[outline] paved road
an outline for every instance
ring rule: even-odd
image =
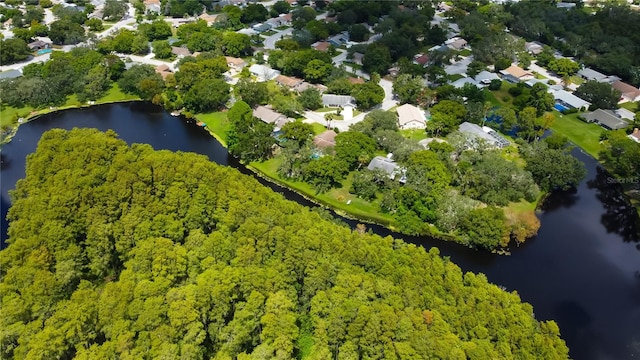
[[[275,43],[283,37],[291,35],[294,29],[292,28],[287,28],[287,29],[277,32],[277,33],[270,36],[266,37],[263,43],[264,43],[264,48],[267,49],[275,49]]]
[[[321,113],[308,111],[304,114],[306,119],[303,121],[306,123],[318,123],[324,126],[329,126],[333,128],[337,128],[341,131],[347,131],[350,126],[363,120],[367,114],[366,112],[359,114],[348,121],[342,120],[333,120],[329,125],[324,117],[327,112]],[[385,97],[380,107],[383,110],[388,110],[398,104],[393,98],[392,88],[394,84],[390,81],[382,78],[378,84],[385,90]]]
[[[287,29],[280,31],[274,29],[274,31],[278,31],[277,33],[270,36],[266,37],[263,43],[265,49],[275,49],[275,43],[283,37],[288,36],[292,34],[294,29],[292,28],[287,28]],[[327,12],[320,14],[315,17],[316,20],[322,20],[326,18],[328,14]]]

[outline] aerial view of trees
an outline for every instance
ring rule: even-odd
[[[19,181],[12,194],[7,245],[0,255],[0,295],[3,310],[0,314],[2,357],[10,359],[35,358],[97,359],[112,358],[344,358],[524,358],[567,359],[568,350],[554,321],[536,321],[533,308],[517,296],[487,282],[486,276],[463,272],[435,248],[428,251],[401,241],[353,231],[291,201],[233,169],[220,167],[201,155],[153,150],[150,146],[138,144],[129,147],[112,132],[78,129],[72,131],[52,130],[43,135],[37,151],[27,159],[26,178]],[[499,211],[488,208],[477,210],[462,224],[481,240],[499,234],[491,225],[501,220]]]

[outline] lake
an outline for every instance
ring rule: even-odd
[[[465,247],[428,238],[404,236],[375,225],[367,225],[369,229],[383,236],[390,235],[426,247],[438,246],[443,256],[448,256],[465,271],[484,272],[490,281],[504,287],[509,291],[517,291],[525,302],[532,303],[538,320],[554,319],[559,323],[563,339],[567,341],[572,358],[580,360],[640,359],[640,244],[638,240],[639,219],[635,210],[628,205],[620,189],[591,157],[575,149],[573,154],[586,164],[588,175],[575,192],[554,194],[546,200],[539,215],[542,226],[537,237],[529,240],[523,246],[511,248],[512,256],[502,256],[472,250]],[[71,110],[47,115],[22,125],[11,143],[4,145],[0,153],[0,179],[2,222],[2,243],[6,238],[6,213],[10,203],[7,193],[24,174],[25,157],[35,150],[42,133],[52,128],[92,127],[102,130],[113,129],[127,143],[147,143],[158,149],[195,152],[206,155],[215,163],[232,166],[247,174],[251,174],[202,128],[179,117],[173,117],[159,107],[143,103],[126,103]],[[297,194],[257,179],[289,199],[308,206],[314,206]],[[342,219],[353,227],[358,222]]]

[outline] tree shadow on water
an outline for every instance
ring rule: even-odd
[[[577,189],[562,191],[555,191],[549,194],[540,207],[540,210],[544,211],[545,213],[549,213],[562,208],[570,208],[576,203],[579,198],[577,194]]]
[[[598,166],[596,178],[587,182],[587,186],[591,189],[597,189],[596,195],[603,205],[605,209],[605,213],[601,216],[601,222],[608,232],[619,234],[625,242],[640,242],[640,218],[636,209],[630,203],[624,192],[622,185],[614,180],[614,178],[602,168]]]

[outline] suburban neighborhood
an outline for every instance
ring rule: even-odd
[[[568,151],[571,142],[595,157],[638,146],[640,72],[623,72],[607,63],[601,64],[563,44],[572,39],[555,38],[547,42],[530,34],[518,21],[502,21],[486,13],[515,14],[544,8],[561,16],[579,12],[589,22],[601,14],[597,4],[576,8],[572,2],[547,5],[519,2],[488,1],[481,5],[442,2],[433,7],[426,4],[375,3],[334,1],[223,1],[207,4],[152,0],[139,1],[99,0],[78,4],[54,0],[46,6],[7,4],[1,8],[4,51],[0,75],[3,133],[10,134],[15,126],[37,113],[56,110],[59,106],[86,106],[107,99],[139,99],[153,102],[208,129],[233,154],[267,176],[347,211],[385,223],[394,222],[406,233],[456,233],[464,214],[448,222],[438,218],[440,198],[458,197],[462,207],[472,208],[481,203],[508,213],[513,204],[536,202],[541,192],[570,188],[581,176],[578,168],[561,183],[549,183],[531,166],[522,174],[510,161],[494,159],[498,155],[533,164],[541,154],[557,152],[567,164],[573,161]],[[469,186],[490,188],[495,185],[478,183],[485,165],[497,161],[508,176],[523,176],[522,184],[505,183],[490,197]],[[608,166],[622,169],[629,159],[617,159]],[[524,222],[525,214],[514,214],[510,226]],[[53,76],[53,69],[67,75],[67,83]],[[66,65],[69,61],[86,66],[80,71]],[[408,193],[421,201],[405,202]],[[456,168],[470,163],[471,171]],[[633,3],[625,11],[638,11]]]

